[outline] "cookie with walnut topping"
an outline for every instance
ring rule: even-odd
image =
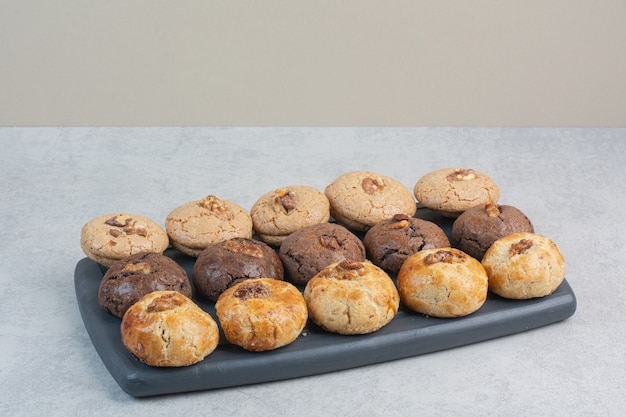
[[[85,224],[81,231],[81,247],[84,253],[91,259],[104,266],[109,267],[121,259],[140,252],[150,252],[163,253],[169,245],[168,236],[161,226],[149,218],[137,214],[117,213],[96,217]]]
[[[226,339],[231,343],[253,352],[267,351],[276,349],[290,344],[296,340],[304,328],[308,318],[307,306],[300,291],[290,283],[269,278],[256,278],[240,282],[222,293],[215,304],[216,313]]]
[[[337,178],[324,189],[330,203],[331,214],[338,222],[355,231],[366,231],[371,227],[398,214],[414,215],[417,209],[415,200],[409,189],[393,178],[368,171],[356,171],[343,174]]]
[[[253,223],[254,230],[259,239],[273,246],[280,246],[285,237],[294,232],[308,226],[328,222],[330,215],[330,207],[327,197],[320,191],[313,187],[300,185],[284,187],[270,191],[259,198],[252,207],[250,213]]]
[[[252,238],[252,220],[248,212],[242,207],[234,202],[220,199],[213,195],[209,195],[203,199],[189,202],[172,210],[168,215],[165,222],[165,228],[173,247],[185,254],[196,257],[207,247],[216,243],[237,237]]]
[[[478,310],[486,301],[488,290],[488,279],[486,271],[478,260],[455,248],[438,248],[418,252],[406,259],[398,274],[397,283],[402,302],[410,309],[428,316],[444,318],[450,318],[466,316]]]
[[[497,203],[500,196],[500,190],[493,180],[486,174],[467,168],[446,168],[433,171],[421,177],[414,186],[414,194],[420,204],[446,217],[455,218],[465,211],[473,207],[486,204],[490,202]]]
[[[98,304],[116,317],[122,318],[127,309],[145,295],[154,291],[177,291],[189,298],[193,297],[191,284],[185,270],[172,259],[162,254],[151,252],[142,252],[125,258],[112,265],[104,275],[100,283],[98,294]]]
[[[216,301],[220,294],[228,288],[243,280],[262,277],[283,280],[284,268],[275,250],[263,242],[257,240],[244,238],[233,238],[210,246],[201,252],[196,261],[192,273],[192,280],[197,293],[212,301]]]
[[[565,261],[557,245],[551,239],[534,233],[522,232],[507,235],[495,241],[484,255],[482,263],[488,275],[489,281],[489,289],[496,294],[506,298],[517,299],[526,299],[542,297],[552,294],[565,279]]]

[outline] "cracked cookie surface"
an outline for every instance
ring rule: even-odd
[[[203,199],[189,202],[172,210],[168,215],[165,221],[165,228],[173,247],[181,252],[191,256],[197,257],[203,249],[213,244],[229,239],[239,237],[248,238],[252,237],[252,221],[248,212],[238,204],[209,195]]]
[[[86,223],[81,230],[81,248],[87,256],[101,265],[110,267],[116,262],[128,256],[142,252],[148,252],[163,253],[169,244],[169,239],[162,227],[149,218],[137,214],[121,213],[116,213],[97,217]]]
[[[368,171],[355,171],[342,174],[326,187],[324,192],[329,199],[331,210],[331,216],[351,230],[360,231],[367,231],[370,227],[399,213],[413,216],[417,208],[415,200],[409,189],[393,178]]]
[[[307,226],[327,222],[330,217],[330,205],[326,196],[320,191],[313,187],[301,185],[295,185],[275,189],[263,195],[255,202],[250,211],[254,230],[259,239],[273,246],[279,246],[288,235]]]
[[[456,217],[470,208],[490,202],[497,203],[500,196],[500,190],[493,180],[486,174],[467,168],[445,168],[428,173],[419,179],[414,187],[414,195],[419,203],[446,217]]]

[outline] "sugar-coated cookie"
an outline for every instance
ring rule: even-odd
[[[402,266],[398,274],[397,281],[399,291],[402,302],[410,309],[428,316],[444,318],[450,318],[466,316],[478,310],[486,301],[488,290],[488,281],[487,274],[479,261],[459,250],[454,248],[440,248],[421,251],[409,257]]]
[[[341,175],[326,187],[324,192],[330,201],[331,216],[349,229],[356,231],[366,231],[371,227],[398,214],[414,215],[417,208],[415,200],[409,189],[395,179],[368,171],[355,171]]]
[[[150,252],[163,253],[169,245],[169,239],[162,227],[152,220],[138,214],[119,213],[115,214],[109,214],[92,219],[84,225],[81,231],[81,247],[84,253],[91,259],[104,266],[109,267],[119,260],[131,255],[142,252]]]
[[[142,252],[122,259],[113,264],[104,275],[100,283],[98,295],[98,302],[106,310],[117,317],[122,318],[127,309],[145,295],[151,292],[170,290],[177,291],[190,298],[192,294],[192,288],[186,272],[178,263],[163,254],[151,252]]]
[[[290,283],[269,278],[254,278],[239,282],[222,293],[215,304],[217,316],[226,338],[230,343],[254,352],[273,350],[293,343],[303,330],[308,318],[308,312],[306,304],[300,291]]]
[[[173,247],[185,254],[197,257],[203,249],[213,244],[236,237],[252,238],[252,220],[248,212],[238,204],[209,195],[203,199],[189,202],[172,210],[168,215],[165,222],[165,228]]]
[[[160,367],[178,367],[191,365],[199,362],[214,351],[219,342],[219,330],[216,322],[211,315],[203,310],[190,299],[176,291],[156,291],[146,295],[128,309],[122,318],[121,329],[122,342],[131,353],[141,361],[151,366]]]
[[[489,277],[489,289],[496,294],[506,298],[515,299],[525,299],[543,297],[551,294],[558,288],[565,278],[565,261],[557,245],[550,238],[533,233],[514,233],[501,238],[494,242],[484,255],[482,263]]]
[[[212,301],[216,301],[220,294],[229,287],[240,281],[251,278],[271,278],[283,280],[284,268],[275,250],[265,243],[257,240],[244,238],[233,238],[210,246],[201,252],[196,261],[192,273],[192,280],[197,293],[202,296]]]
[[[304,285],[311,278],[325,267],[335,262],[346,260],[362,261],[366,259],[365,247],[359,238],[345,227],[335,223],[323,223],[316,225],[310,226],[293,233],[284,240],[279,250],[279,256],[284,266],[286,279],[297,285]]]
[[[408,216],[404,214],[397,214],[392,219],[386,220],[370,228],[365,235],[363,241],[365,246],[368,259],[388,273],[397,274],[407,257],[419,251],[450,246],[450,242],[444,231],[433,222]]]
[[[490,202],[497,203],[500,196],[500,190],[493,180],[486,174],[467,168],[445,168],[428,173],[420,178],[414,186],[414,194],[420,204],[444,216],[454,218],[470,208]]]
[[[328,222],[330,215],[330,207],[328,199],[322,192],[311,186],[295,185],[275,189],[263,195],[255,202],[250,211],[254,230],[259,239],[273,246],[280,246],[285,237],[294,232],[308,226],[321,223]]]
[[[392,279],[382,269],[367,261],[341,261],[328,266],[317,274],[307,283],[303,295],[309,310],[309,316],[315,324],[330,332],[348,335],[367,334],[378,330],[389,323],[395,316],[399,307],[399,294]]]
[[[534,228],[531,222],[525,214],[515,207],[507,205],[500,205],[490,202],[485,205],[480,205],[467,210],[454,220],[452,228],[452,245],[480,261],[491,244],[500,238],[512,233],[521,232],[534,232]]]

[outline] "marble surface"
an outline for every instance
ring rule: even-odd
[[[3,237],[0,241],[0,278],[4,289],[0,327],[0,414],[18,416],[45,415],[152,415],[256,415],[358,416],[365,415],[486,415],[619,416],[626,407],[623,390],[626,385],[625,311],[622,304],[626,295],[624,235],[626,129],[585,129],[341,128],[0,128],[0,209]],[[410,188],[424,173],[446,166],[472,167],[490,174],[502,189],[501,203],[518,206],[531,218],[538,233],[548,236],[558,244],[567,262],[567,278],[577,297],[577,312],[565,321],[515,335],[440,352],[333,373],[241,387],[137,399],[123,392],[102,364],[83,326],[75,297],[73,277],[75,264],[84,257],[78,241],[82,225],[93,217],[116,211],[138,212],[162,223],[172,207],[211,193],[237,202],[249,209],[259,195],[282,185],[307,184],[321,188],[345,171],[367,169],[394,177]]]

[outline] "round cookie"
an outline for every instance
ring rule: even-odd
[[[392,178],[368,171],[357,171],[344,174],[337,178],[324,189],[330,203],[331,216],[349,229],[356,231],[365,231],[374,225],[392,217],[396,214],[405,214],[412,217],[418,208],[412,194],[403,184]]]
[[[219,330],[216,322],[211,315],[204,311],[189,298],[176,291],[158,291],[147,294],[129,308],[122,318],[121,329],[121,336],[124,346],[137,358],[148,365],[158,367],[176,367],[187,366],[199,362],[214,351],[219,342]]]
[[[250,212],[254,230],[259,239],[272,246],[280,246],[285,237],[294,232],[308,226],[321,223],[328,222],[330,215],[330,207],[328,199],[321,191],[309,186],[288,186],[271,191],[260,197],[253,205]]]
[[[325,267],[335,262],[346,260],[362,261],[366,259],[365,247],[359,238],[343,226],[333,223],[323,223],[316,225],[310,226],[295,232],[288,236],[282,243],[278,254],[284,266],[286,279],[297,285],[304,285],[315,275]]]
[[[127,309],[145,295],[151,292],[169,290],[177,291],[190,298],[192,294],[192,288],[185,270],[172,259],[159,253],[143,252],[125,258],[112,265],[104,275],[100,283],[98,295],[98,302],[105,310],[118,317],[122,318]]]
[[[454,222],[452,228],[452,245],[480,261],[491,244],[500,238],[512,233],[521,232],[534,232],[534,228],[527,216],[514,206],[500,205],[490,202],[485,205],[476,206],[463,212]]]
[[[168,215],[165,222],[165,228],[170,239],[172,246],[181,252],[190,256],[197,257],[203,249],[213,244],[236,237],[252,238],[252,219],[246,210],[234,202],[219,199],[211,194],[201,200],[189,202],[172,210]]]
[[[514,233],[501,238],[494,242],[484,255],[482,263],[489,277],[489,289],[494,293],[506,298],[515,299],[526,299],[542,297],[552,294],[560,285],[565,277],[565,261],[557,245],[549,238],[533,233]]]
[[[284,275],[284,268],[276,252],[268,245],[260,241],[244,238],[233,238],[210,246],[201,252],[196,261],[192,273],[192,280],[197,293],[202,296],[215,302],[221,293],[236,283],[245,279],[262,277],[282,280]]]
[[[309,310],[309,316],[313,322],[327,331],[347,335],[367,334],[378,330],[389,323],[395,316],[399,308],[400,297],[393,281],[382,269],[367,261],[341,261],[328,266],[318,273],[307,283],[303,295]]]
[[[256,278],[243,281],[236,284],[222,293],[215,304],[217,317],[228,341],[249,351],[257,352],[272,350],[285,346],[294,342],[303,330],[308,318],[307,306],[300,291],[290,283],[269,278]]]
[[[421,251],[409,257],[402,266],[398,274],[397,282],[402,302],[410,309],[428,316],[444,318],[450,318],[466,316],[478,310],[486,300],[488,289],[488,280],[486,272],[479,261],[459,250],[454,248],[439,248]]]
[[[414,194],[420,204],[444,216],[454,218],[470,208],[490,202],[497,203],[500,196],[499,188],[490,177],[483,173],[468,168],[445,168],[428,173],[418,180],[414,187]]]
[[[142,252],[150,252],[163,253],[169,245],[169,240],[165,231],[155,222],[143,216],[135,214],[119,213],[117,214],[109,214],[92,219],[84,225],[81,231],[81,247],[84,253],[91,259],[104,266],[109,267],[119,260],[131,255]]]
[[[450,247],[450,243],[444,231],[435,223],[401,214],[397,214],[392,219],[386,220],[370,228],[366,233],[363,241],[365,246],[368,259],[388,273],[397,274],[407,257],[419,251],[436,248]]]

